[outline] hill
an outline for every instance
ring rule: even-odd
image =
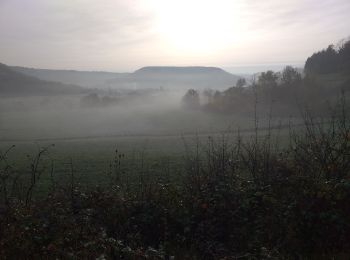
[[[41,80],[37,78],[31,76],[25,75],[19,72],[15,71],[10,67],[4,64],[0,64],[0,95],[12,95],[46,95],[69,94],[75,94],[80,93],[84,91],[84,89],[80,87],[72,85],[66,85],[61,83]]]
[[[144,67],[134,72],[136,74],[148,74],[153,73],[157,74],[162,73],[179,75],[184,74],[206,74],[211,73],[209,74],[216,73],[221,74],[232,75],[222,69],[215,67],[210,67],[192,66],[186,67],[166,66],[147,66],[149,67]]]
[[[120,73],[97,71],[54,70],[44,69],[39,69],[20,67],[10,67],[14,71],[28,76],[37,78],[41,80],[59,82],[66,84],[71,84],[91,88],[121,88],[125,89],[150,88],[157,88],[161,87],[172,88],[186,88],[190,87],[197,88],[213,88],[217,89],[230,87],[235,84],[239,77],[229,73],[219,68],[213,67],[201,67],[197,66],[189,67],[161,66],[144,67],[132,73]]]
[[[184,67],[162,66],[152,66],[150,67],[144,67],[128,75],[107,81],[107,85],[111,87],[138,88],[156,88],[160,87],[173,88],[210,88],[219,89],[233,86],[240,77],[229,73],[219,68],[213,67]]]
[[[306,73],[311,74],[325,74],[338,73],[342,73],[349,76],[350,68],[350,40],[347,40],[338,44],[339,48],[335,48],[334,45],[329,45],[328,48],[322,50],[315,53],[310,57],[306,61],[305,65],[305,69]]]
[[[11,67],[14,71],[43,80],[48,81],[60,82],[66,84],[71,84],[86,87],[92,88],[99,87],[103,86],[106,81],[112,79],[119,77],[124,75],[124,73],[119,73],[96,71],[87,71],[65,70],[58,70],[42,69],[19,67]]]

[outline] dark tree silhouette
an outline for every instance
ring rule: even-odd
[[[334,45],[329,45],[327,49],[321,51],[313,54],[312,56],[308,58],[305,64],[305,72],[308,74],[324,74],[337,72],[344,71],[349,71],[350,67],[350,39],[341,44],[338,50],[335,49]]]
[[[182,103],[184,106],[184,107],[192,109],[196,109],[200,107],[200,99],[199,94],[196,90],[192,89],[189,89],[182,99]]]
[[[212,89],[205,89],[203,92],[203,96],[206,97],[208,105],[209,104],[213,102],[214,90]]]
[[[266,72],[262,72],[258,79],[258,86],[262,87],[263,88],[272,88],[276,86],[277,86],[277,81],[278,77],[277,74],[272,71],[268,71]]]
[[[246,85],[246,82],[245,78],[239,78],[236,84],[237,85],[235,86],[240,88]]]
[[[300,73],[294,68],[290,66],[286,66],[282,72],[281,80],[282,84],[288,87],[289,86],[300,84],[302,77]]]

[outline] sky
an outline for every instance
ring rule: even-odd
[[[278,68],[288,64],[301,67],[308,56],[317,51],[350,36],[350,0],[187,0],[0,0],[0,63],[37,68],[112,71],[122,72],[133,71],[144,66],[217,66],[233,72],[245,73]]]

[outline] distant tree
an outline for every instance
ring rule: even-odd
[[[236,84],[236,87],[240,88],[246,85],[246,79],[244,78],[239,78]]]
[[[260,101],[265,102],[271,102],[276,91],[277,90],[277,86],[278,74],[270,70],[269,71],[263,72],[262,72],[258,78],[257,82],[253,85],[253,89],[255,89],[255,95],[259,96]]]
[[[81,105],[87,107],[92,107],[100,105],[101,100],[99,96],[95,93],[91,93],[81,98]]]
[[[182,103],[184,106],[184,107],[192,109],[196,109],[200,107],[200,99],[198,91],[197,91],[193,89],[189,89],[183,97],[182,99]]]
[[[216,100],[221,98],[222,97],[222,93],[218,90],[216,90],[214,94],[214,99]]]
[[[203,92],[203,96],[207,98],[207,103],[209,104],[213,102],[214,90],[210,89],[205,89]]]
[[[300,83],[302,79],[301,74],[294,68],[290,66],[286,66],[282,72],[281,80],[282,84],[286,86],[290,86],[295,85]]]
[[[118,101],[116,97],[107,96],[103,96],[105,97],[102,97],[100,101],[101,101],[101,105],[106,106],[113,105],[117,104]]]
[[[243,87],[241,86],[237,86],[235,87],[231,87],[224,91],[222,93],[223,96],[231,98],[234,97],[240,97],[240,95],[241,95],[243,91]]]
[[[277,74],[272,71],[268,71],[266,72],[262,72],[258,79],[258,83],[257,81],[258,86],[259,86],[263,88],[273,88],[277,86],[277,81],[278,77]]]
[[[340,61],[341,65],[340,66],[345,69],[350,70],[350,40],[347,41],[343,43],[342,44],[339,49],[338,54],[340,57]]]

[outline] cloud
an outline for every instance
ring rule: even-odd
[[[175,64],[226,65],[233,63],[252,63],[301,61],[313,52],[349,35],[350,14],[350,0],[267,0],[263,1],[247,0],[202,0],[217,5],[229,2],[232,10],[225,10],[225,15],[232,13],[232,20],[227,22],[233,24],[222,28],[236,28],[239,34],[229,46],[206,53],[175,52],[167,42],[166,38],[159,30],[158,18],[161,11],[154,7],[165,0],[102,0],[0,0],[0,44],[1,62],[17,65],[23,65],[37,67],[87,69],[129,70],[148,64],[165,64],[170,62]],[[186,15],[192,12],[194,21],[203,1],[187,0],[196,4],[184,4],[183,8],[190,6],[197,7],[186,11]],[[181,7],[179,14],[172,17],[181,20]],[[227,29],[227,34],[236,33]]]
[[[68,39],[82,41],[87,40],[94,41],[107,36],[120,36],[115,39],[134,38],[138,36],[144,36],[150,26],[152,19],[151,14],[143,10],[139,10],[133,5],[124,4],[126,1],[118,1],[106,0],[102,1],[83,0],[63,0],[57,1],[35,0],[5,0],[5,7],[1,13],[1,30],[6,33],[6,36],[23,37],[31,37],[38,40],[46,39],[53,40]]]
[[[147,9],[140,1],[108,0],[101,1],[89,0],[58,0],[54,1],[40,0],[1,0],[0,17],[0,31],[2,36],[0,40],[0,51],[5,54],[5,62],[22,65],[54,67],[59,66],[74,67],[91,62],[90,66],[100,66],[104,60],[107,68],[112,62],[110,58],[127,61],[127,53],[132,51],[133,46],[137,45],[141,48],[143,43],[145,48],[151,42],[155,41],[156,36],[152,29],[153,17],[152,10]]]
[[[350,2],[346,0],[336,0],[330,1],[325,0],[321,1],[309,0],[283,1],[272,0],[262,1],[255,1],[250,0],[245,1],[243,17],[248,24],[253,28],[270,30],[274,28],[278,29],[287,28],[291,26],[298,26],[306,28],[309,27],[317,27],[330,21],[338,22],[343,20],[347,17],[350,10]]]

